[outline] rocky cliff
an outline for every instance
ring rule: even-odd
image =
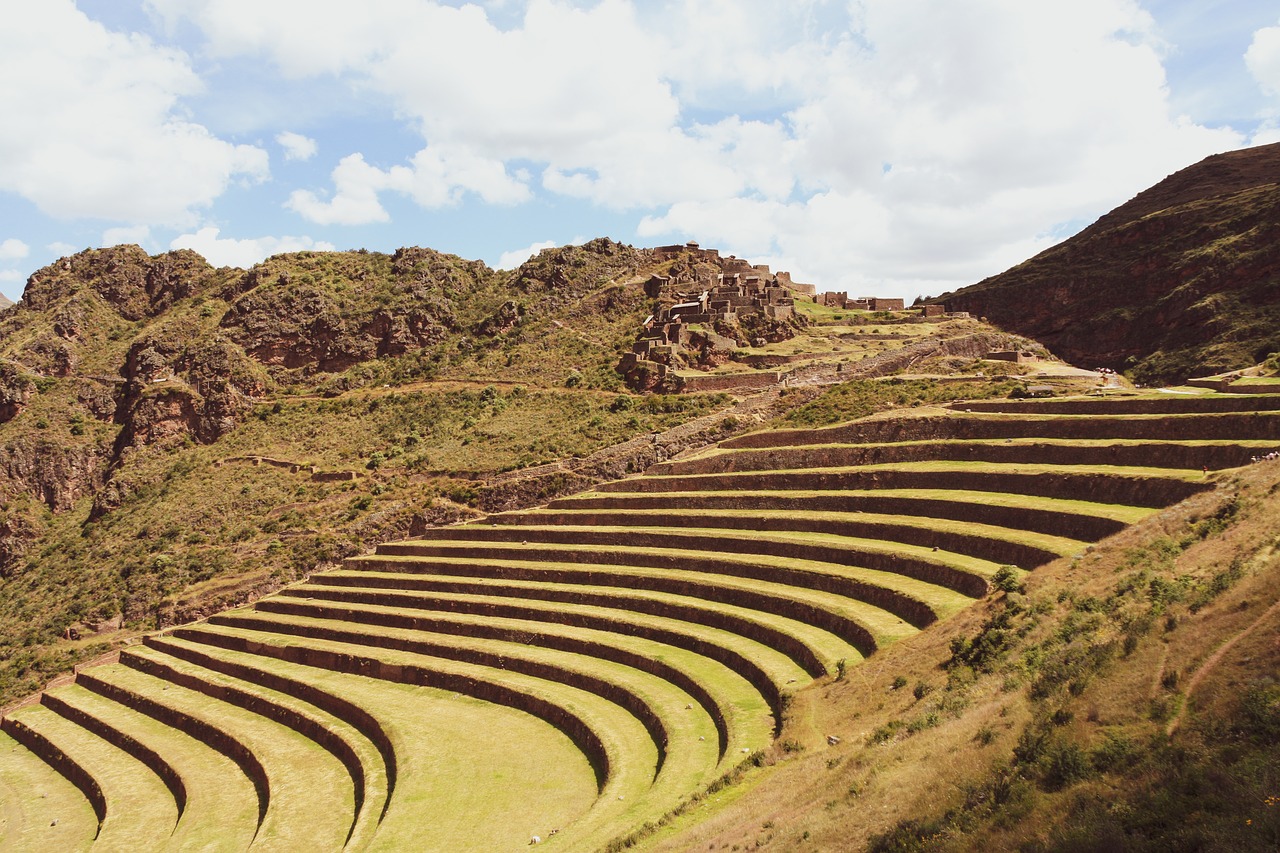
[[[1280,347],[1280,143],[1215,155],[1174,174],[1104,216],[1076,236],[999,275],[934,300],[1038,340],[1072,362],[1127,371],[1140,383],[1168,382],[1255,365]]]

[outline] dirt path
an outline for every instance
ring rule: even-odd
[[[1252,632],[1261,624],[1269,618],[1280,613],[1280,601],[1276,601],[1256,619],[1224,643],[1200,665],[1186,685],[1182,707],[1166,727],[1166,736],[1173,736],[1184,718],[1194,692],[1203,679],[1213,671],[1231,649],[1241,640]]]

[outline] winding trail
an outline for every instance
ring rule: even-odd
[[[1212,672],[1231,649],[1242,639],[1248,635],[1269,618],[1280,613],[1280,599],[1269,607],[1256,619],[1224,643],[1204,661],[1187,683],[1182,706],[1166,728],[1166,736],[1172,736],[1178,729],[1185,715],[1193,693],[1206,676]]]

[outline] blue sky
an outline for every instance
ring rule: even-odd
[[[487,0],[469,3],[409,0],[0,0],[0,292],[17,299],[31,271],[82,248],[135,241],[151,252],[192,247],[218,265],[247,266],[276,251],[427,246],[510,268],[539,248],[606,236],[641,246],[697,239],[830,289],[909,298],[959,287],[1001,271],[1069,235],[1154,182],[1214,152],[1280,140],[1280,6],[1217,0],[841,0]]]

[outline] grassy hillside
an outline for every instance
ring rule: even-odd
[[[604,239],[547,252],[512,274],[422,248],[392,254],[305,252],[274,257],[250,270],[214,269],[186,250],[152,257],[136,247],[86,251],[33,274],[22,304],[0,316],[0,645],[0,704],[30,692],[52,675],[134,633],[242,601],[379,542],[428,525],[472,516],[492,474],[578,456],[725,407],[725,395],[634,399],[615,393],[622,386],[612,368],[645,311],[643,294],[622,284],[646,264],[645,253]]]
[[[879,652],[870,663],[803,693],[771,766],[751,774],[738,791],[707,801],[643,847],[656,850],[741,849],[916,851],[961,850],[1274,850],[1280,842],[1280,685],[1280,548],[1273,519],[1280,510],[1280,462],[1266,462],[1214,476],[1217,488],[1155,515],[1080,554],[1056,560],[946,622]]]

